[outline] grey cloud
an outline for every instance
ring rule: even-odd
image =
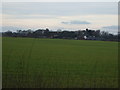
[[[91,14],[117,14],[118,4],[117,2],[91,2],[93,3],[87,2],[78,2],[80,3],[76,2],[72,3],[68,2],[59,3],[53,2],[49,3],[41,2],[37,3],[39,2],[21,2],[17,3],[13,2],[14,3],[10,3],[6,2],[8,3],[3,3],[3,8],[2,6],[3,12],[3,14],[21,15],[23,14],[24,15],[37,14],[54,15],[75,15],[88,14],[86,15]]]
[[[118,27],[120,28],[120,26],[111,25],[113,26],[106,26],[101,28],[106,29],[114,29],[112,30],[117,29],[118,29]]]
[[[14,26],[0,26],[2,30],[0,30],[0,31],[4,32],[10,30],[10,31],[14,31],[23,29],[27,29],[26,28]]]
[[[10,17],[10,18],[15,19],[48,19],[55,18],[53,19],[58,18],[60,17],[53,15],[41,15],[37,14],[39,15],[15,15]],[[6,17],[5,19],[7,19]],[[8,19],[9,19],[9,18],[8,17]]]
[[[77,24],[75,25],[80,24],[92,24],[90,22],[84,21],[72,20],[74,21],[62,22],[60,23],[65,24]]]
[[[109,33],[117,34],[118,32],[118,28],[120,28],[120,26],[114,25],[110,25],[112,26],[105,26],[101,28],[101,30],[111,32]]]

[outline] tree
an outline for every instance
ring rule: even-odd
[[[8,31],[4,33],[3,36],[12,37],[13,36],[12,31]]]

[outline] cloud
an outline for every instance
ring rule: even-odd
[[[78,2],[80,3],[76,2],[72,3],[68,2],[64,3],[66,2],[60,3],[55,2],[49,3],[41,2],[37,3],[39,2],[21,2],[17,3],[13,2],[15,3],[3,3],[2,7],[3,11],[3,15],[4,14],[21,15],[19,16],[24,15],[37,14],[54,15],[65,16],[74,15],[79,15],[83,14],[81,15],[96,14],[117,14],[118,4],[117,2],[92,2],[94,3],[86,2]]]
[[[60,23],[65,24],[77,24],[75,25],[80,24],[92,24],[90,22],[84,21],[72,20],[74,21],[62,22]]]
[[[21,30],[24,29],[23,27],[15,27],[15,26],[0,26],[0,28],[2,28],[0,29],[0,32],[5,32],[5,31],[16,31],[16,30]],[[1,29],[2,29],[2,30]]]
[[[120,26],[114,25],[110,25],[112,26],[106,26],[102,27],[102,29],[100,30],[111,32],[109,33],[117,34],[118,32],[118,28],[120,28]]]
[[[106,26],[101,28],[106,29],[114,29],[112,30],[118,29],[118,26],[117,25],[113,25],[111,26]]]

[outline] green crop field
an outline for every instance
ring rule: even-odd
[[[79,40],[75,40],[53,39],[49,39],[27,38],[11,38],[5,37],[1,40],[3,40],[2,45],[3,45],[2,50],[3,48],[2,55],[2,67],[3,88],[28,88],[26,87],[33,88],[117,88],[118,86],[118,42],[100,41]]]

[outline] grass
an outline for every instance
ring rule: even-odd
[[[118,42],[91,41],[79,40],[69,40],[55,39],[51,39],[19,38],[12,38],[4,37],[3,40],[3,53],[3,58],[2,62],[3,66],[3,88],[13,88],[11,87],[18,88],[28,88],[26,87],[33,88],[117,88],[118,86]]]

